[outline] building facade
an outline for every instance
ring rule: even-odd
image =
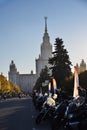
[[[50,65],[48,63],[48,59],[52,57],[52,46],[50,42],[50,38],[48,33],[47,30],[47,17],[45,17],[45,30],[43,38],[43,42],[42,42],[40,50],[41,50],[41,54],[40,54],[38,59],[36,59],[36,73],[39,77],[39,75],[43,67],[44,68],[46,66],[48,66],[49,69]]]
[[[39,55],[39,59],[38,57],[35,61],[36,65],[36,75],[35,73],[34,75],[32,70],[30,74],[19,74],[19,72],[17,70],[16,65],[15,65],[13,60],[12,60],[10,65],[9,68],[8,76],[10,81],[13,83],[17,84],[23,91],[28,92],[32,92],[32,90],[36,82],[37,78],[38,78],[41,71],[46,66],[49,68],[50,67],[48,63],[48,59],[52,57],[52,46],[50,42],[50,38],[48,33],[47,30],[47,17],[45,17],[45,30],[43,38],[43,42],[42,42],[40,50],[41,52]]]
[[[78,68],[79,73],[81,73],[85,71],[86,71],[86,64],[84,60],[85,59],[82,59],[80,65],[76,64],[76,65]]]

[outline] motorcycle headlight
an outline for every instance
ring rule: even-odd
[[[69,114],[68,117],[70,119],[71,119],[75,116],[73,114]]]

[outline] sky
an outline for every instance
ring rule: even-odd
[[[16,66],[18,72],[26,74],[31,72],[32,69],[35,73],[36,68],[35,63],[35,59],[39,57],[38,56],[40,53],[40,48],[45,28],[45,24],[44,17],[46,16],[48,17],[47,22],[47,26],[51,44],[54,46],[55,40],[57,37],[62,38],[62,39],[64,43],[65,49],[67,49],[69,56],[73,66],[72,67],[76,65],[77,62],[79,65],[82,59],[87,63],[87,1],[85,0],[0,0],[0,73],[2,73],[7,77],[8,77],[9,67],[11,60],[13,60]]]

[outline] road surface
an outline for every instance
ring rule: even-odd
[[[1,101],[0,102],[0,130],[51,130],[51,127],[49,121],[43,122],[39,125],[36,125],[35,122],[35,118],[38,114],[38,111],[36,111],[32,102],[32,101],[31,97],[26,97],[22,98],[19,98],[7,99],[4,101],[5,100]]]

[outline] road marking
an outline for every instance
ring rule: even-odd
[[[32,117],[33,118],[34,118],[33,114]]]
[[[38,130],[40,129],[32,128],[32,130]]]

